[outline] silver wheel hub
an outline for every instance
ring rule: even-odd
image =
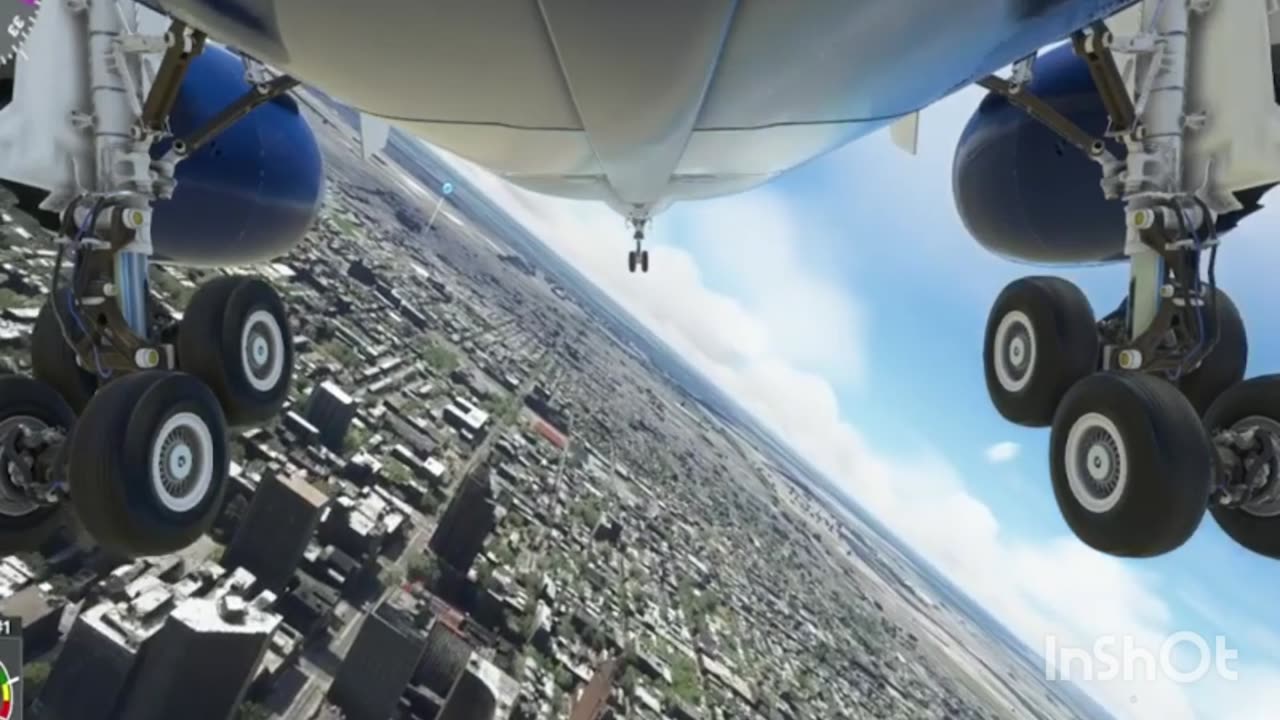
[[[1026,361],[1027,349],[1027,345],[1025,337],[1019,336],[1014,338],[1010,343],[1008,355],[1010,360],[1015,366],[1024,364]]]
[[[40,504],[26,494],[23,489],[13,482],[13,478],[20,475],[20,470],[15,465],[16,460],[7,457],[0,468],[0,515],[12,517],[22,517],[40,509]],[[6,438],[10,432],[23,428],[31,430],[44,430],[47,424],[31,416],[14,416],[0,421],[0,439]]]
[[[252,388],[259,392],[267,393],[275,390],[283,378],[286,349],[283,330],[276,317],[266,310],[255,310],[246,318],[241,335],[241,361],[245,376]]]
[[[1109,480],[1113,466],[1112,455],[1108,448],[1095,444],[1088,449],[1086,456],[1087,470],[1091,478],[1095,481],[1101,483]]]
[[[1274,460],[1264,469],[1259,469],[1265,482],[1260,488],[1255,488],[1249,500],[1239,505],[1240,510],[1254,516],[1267,518],[1280,516],[1280,461]],[[1259,442],[1280,442],[1280,422],[1266,417],[1252,416],[1238,422],[1232,426],[1231,431],[1242,433],[1251,430],[1257,432]],[[1250,468],[1249,476],[1255,475],[1254,469]]]
[[[168,462],[170,475],[177,480],[184,481],[190,476],[193,465],[193,454],[190,447],[184,443],[179,442],[173,446],[169,452]]]
[[[1113,421],[1098,413],[1086,413],[1077,419],[1068,432],[1064,459],[1069,487],[1075,500],[1084,508],[1095,513],[1103,513],[1110,510],[1119,502],[1127,488],[1129,470],[1127,452],[1122,436]]]
[[[181,412],[172,416],[163,424],[153,440],[150,465],[152,486],[157,499],[168,510],[180,513],[192,510],[204,501],[213,485],[214,463],[214,449],[212,433],[202,418],[190,412]]]
[[[252,357],[256,365],[265,365],[270,358],[270,347],[266,339],[260,336],[255,336],[252,342]]]
[[[993,342],[994,371],[998,382],[1005,391],[1013,393],[1022,391],[1032,379],[1037,359],[1037,345],[1035,333],[1030,319],[1024,312],[1015,310],[1005,314],[998,325]]]

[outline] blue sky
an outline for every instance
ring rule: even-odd
[[[1152,650],[1174,633],[1191,630],[1210,640],[1221,634],[1239,654],[1237,681],[1210,678],[1192,685],[1138,680],[1088,684],[1087,689],[1123,717],[1172,719],[1182,717],[1263,718],[1280,704],[1280,629],[1274,621],[1280,602],[1280,563],[1252,555],[1227,539],[1208,516],[1197,535],[1179,551],[1155,560],[1125,561],[1094,553],[1072,538],[1054,503],[1047,470],[1048,430],[1026,430],[1004,422],[991,407],[983,383],[981,344],[989,306],[1003,285],[1022,274],[1060,273],[1082,285],[1099,313],[1119,303],[1127,272],[1123,266],[1063,270],[1025,267],[991,256],[972,240],[957,219],[951,194],[951,158],[961,127],[981,95],[969,89],[924,112],[920,156],[902,154],[880,132],[743,195],[675,207],[658,220],[651,235],[652,273],[630,276],[624,267],[628,236],[620,219],[599,206],[534,196],[461,164],[525,223],[803,453],[1037,649],[1049,634],[1072,646],[1087,647],[1100,636],[1127,637]],[[1268,337],[1270,261],[1280,258],[1270,239],[1280,233],[1280,214],[1266,209],[1230,236],[1220,254],[1218,279],[1252,322],[1250,376],[1280,370],[1280,340]]]

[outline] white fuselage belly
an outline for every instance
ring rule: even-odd
[[[602,200],[628,215],[656,213],[672,201],[716,196],[744,190],[875,129],[1064,34],[1120,3],[1089,0],[1039,3],[1047,8],[1025,17],[1025,0],[802,0],[726,0],[619,2],[592,0],[382,0],[160,0],[165,9],[323,89],[340,100],[484,166],[529,189],[568,197]]]

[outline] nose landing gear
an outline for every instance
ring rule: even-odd
[[[635,228],[633,236],[635,243],[635,249],[629,252],[628,257],[628,268],[631,273],[635,273],[639,268],[640,272],[647,273],[649,268],[649,256],[648,251],[643,248],[643,242],[645,237],[644,230],[644,226],[647,220],[632,220],[631,224]]]

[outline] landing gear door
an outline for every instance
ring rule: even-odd
[[[1280,107],[1276,104],[1271,48],[1280,17],[1274,10],[1280,6],[1275,0],[1218,1],[1210,3],[1206,11],[1191,13],[1192,36],[1189,73],[1188,114],[1195,123],[1197,114],[1204,114],[1202,128],[1186,134],[1186,187],[1204,189],[1200,194],[1218,214],[1240,208],[1232,193],[1280,181]]]

